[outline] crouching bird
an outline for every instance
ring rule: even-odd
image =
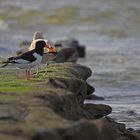
[[[44,47],[45,48],[49,51],[47,52],[57,51],[53,49],[49,47],[49,46],[45,40],[43,39],[37,39],[37,41],[36,39],[34,43],[35,43],[34,47],[35,45],[34,49],[33,49],[22,54],[18,56],[8,58],[7,61],[3,61],[2,63],[2,67],[4,67],[8,65],[9,64],[13,64],[18,68],[27,70],[26,71],[26,79],[29,80],[30,80],[30,69],[35,66],[39,65],[41,63],[44,51]]]

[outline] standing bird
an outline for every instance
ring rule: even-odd
[[[48,48],[45,48],[44,47],[44,52],[43,56],[42,63],[45,63],[49,61],[53,60],[57,53],[57,51],[53,43],[51,43],[53,42],[47,39],[44,39],[43,34],[42,32],[38,31],[36,33],[35,31],[30,47],[27,49],[30,51],[35,48],[35,44],[36,40],[41,39],[45,41],[46,43],[47,44],[48,44]],[[49,47],[49,50],[52,50],[52,52],[48,51],[48,49]]]
[[[26,79],[29,80],[30,80],[30,69],[35,66],[39,65],[41,63],[44,51],[44,49],[45,47],[48,51],[49,52],[55,51],[56,50],[52,50],[46,42],[42,39],[38,39],[34,41],[35,45],[35,48],[18,56],[14,57],[7,58],[9,59],[6,61],[4,61],[2,62],[3,66],[1,67],[4,67],[8,65],[9,64],[13,64],[18,68],[22,69],[26,69]]]
[[[41,39],[45,41],[48,45],[48,47],[46,48],[44,48],[44,52],[41,63],[42,63],[46,65],[46,70],[45,75],[47,72],[47,66],[48,62],[52,61],[56,56],[57,52],[57,51],[54,45],[50,40],[46,39],[44,39],[43,34],[42,32],[38,31],[36,33],[35,31],[30,47],[27,49],[30,51],[35,48],[35,44],[36,40]],[[38,75],[39,69],[39,65],[37,65],[37,70],[36,75]]]

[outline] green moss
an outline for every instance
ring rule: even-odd
[[[122,37],[126,37],[126,35],[124,31],[112,29],[109,29],[102,32],[102,33],[107,35],[111,37],[116,37],[121,38]]]
[[[21,27],[25,27],[34,24],[32,23],[36,23],[38,21],[35,19],[39,19],[38,18],[41,13],[39,11],[35,10],[30,10],[24,13],[19,16],[18,15],[17,21],[18,25],[23,26]]]
[[[3,92],[16,92],[23,93],[33,91],[33,88],[24,86],[14,86],[7,85],[0,87],[0,91]]]
[[[111,17],[115,14],[114,13],[113,11],[105,11],[98,14],[99,17],[105,17],[106,18]]]
[[[112,17],[114,17],[112,16],[116,13],[112,11],[105,11],[101,12],[93,13],[94,14],[83,18],[79,18],[80,21],[88,23],[95,24],[100,23],[100,20],[104,19],[108,19],[107,20]]]
[[[45,76],[45,71],[44,66],[41,70],[40,68],[39,75],[37,76],[31,76],[31,80],[29,81],[26,80],[24,74],[21,75],[23,76],[19,78],[17,75],[17,70],[11,69],[0,69],[0,92],[15,93],[22,93],[37,92],[46,91],[48,90],[46,84],[42,89],[42,86],[41,85],[46,83],[47,79],[47,78],[54,77],[67,77],[69,76],[67,72],[67,66],[66,68],[61,66],[48,66],[47,70],[48,70],[47,76],[46,74]],[[33,69],[32,72],[33,74]]]
[[[33,89],[34,88],[23,79],[20,79],[15,76],[5,75],[0,75],[0,92],[19,92],[24,93],[22,92],[32,91]]]
[[[62,7],[56,10],[55,13],[49,16],[47,16],[44,18],[44,22],[48,24],[53,24],[62,25],[67,23],[75,18],[78,10],[78,8],[74,6],[66,6]]]
[[[26,20],[30,20],[35,17],[37,17],[40,13],[36,10],[31,10],[29,11],[28,11],[24,13],[21,15],[19,15],[21,16],[17,19],[22,22],[26,22]]]
[[[95,24],[97,23],[97,17],[93,16],[94,17],[90,17],[80,18],[79,20],[82,22]]]
[[[10,6],[3,11],[0,12],[0,19],[5,20],[12,19],[16,19],[16,16],[17,18],[22,8],[17,6],[13,6],[15,5],[11,6]]]

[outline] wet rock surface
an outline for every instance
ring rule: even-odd
[[[73,39],[62,40],[56,41],[54,45],[58,48],[60,47],[65,48],[70,48],[68,49],[72,48],[71,49],[73,48],[74,51],[74,47],[77,52],[77,55],[75,51],[75,54],[76,56],[82,58],[84,58],[86,54],[85,50],[85,46],[80,44],[78,40],[73,38]]]
[[[91,100],[104,100],[104,98],[93,94],[91,95],[87,95],[86,99]]]
[[[112,108],[110,106],[101,104],[84,104],[84,101],[94,90],[91,85],[89,86],[86,80],[91,76],[92,72],[88,67],[73,63],[60,63],[58,64],[50,64],[48,67],[48,73],[45,80],[33,85],[39,90],[32,91],[34,92],[16,93],[12,92],[0,93],[4,100],[0,99],[0,138],[4,140],[68,140],[92,140],[93,138],[96,140],[120,140],[124,139],[133,140],[139,140],[139,132],[134,130],[127,130],[124,124],[117,123],[112,119],[106,116],[112,112]],[[39,75],[40,74],[44,71],[40,71]]]

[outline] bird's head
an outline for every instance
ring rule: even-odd
[[[52,53],[57,54],[57,51],[52,42],[47,40],[41,39],[37,39],[39,40],[36,40],[35,46],[35,50],[41,54],[46,53]]]
[[[51,41],[47,40],[45,41],[46,43],[46,47],[44,49],[44,53],[50,53],[57,54],[57,51],[55,47]]]

